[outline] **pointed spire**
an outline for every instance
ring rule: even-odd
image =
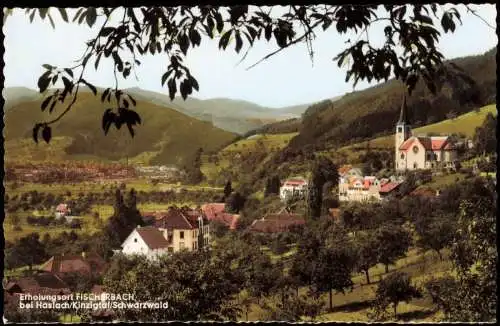
[[[408,121],[407,107],[406,98],[406,91],[403,95],[403,99],[401,107],[400,116],[398,122],[398,123],[403,124],[409,124]]]

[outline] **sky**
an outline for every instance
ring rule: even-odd
[[[326,32],[319,32],[313,44],[314,50],[314,62],[311,61],[305,44],[298,44],[272,57],[249,70],[245,69],[278,47],[275,43],[259,42],[254,45],[244,62],[238,65],[246,49],[237,54],[231,44],[225,52],[218,49],[218,40],[203,39],[201,45],[189,52],[186,62],[200,85],[200,92],[194,92],[191,96],[202,99],[217,98],[229,98],[249,101],[264,106],[274,108],[315,102],[371,86],[366,82],[360,82],[354,90],[352,81],[345,82],[346,68],[339,68],[332,58],[346,48],[345,41],[350,38],[356,39],[353,35],[339,35],[333,27]],[[56,9],[52,7],[51,12],[56,25],[54,30],[47,20],[41,21],[38,15],[31,24],[23,9],[15,9],[12,15],[8,16],[3,28],[5,39],[4,67],[5,87],[21,86],[36,89],[38,77],[45,71],[41,66],[45,63],[61,67],[69,67],[84,54],[86,41],[94,37],[99,21],[91,28],[84,24],[80,25],[63,22]],[[439,48],[446,59],[484,53],[497,45],[498,41],[495,31],[479,18],[466,12],[465,7],[461,6],[463,26],[458,26],[454,34],[442,33]],[[140,58],[141,64],[137,70],[137,80],[132,73],[127,80],[119,80],[119,88],[135,87],[168,94],[167,88],[161,86],[161,76],[166,71],[168,60],[165,54],[149,55]],[[98,86],[105,87],[115,86],[111,59],[103,60],[97,72],[92,65],[86,73],[86,79]],[[492,26],[496,29],[496,5],[469,5]],[[374,26],[370,31],[370,41],[379,42],[383,39],[383,30]],[[70,10],[69,15],[70,21],[75,12]]]

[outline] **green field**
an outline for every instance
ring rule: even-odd
[[[266,149],[281,149],[287,145],[290,140],[299,133],[294,133],[278,134],[257,134],[253,136],[238,141],[229,145],[222,150],[222,152],[238,152],[247,150],[251,150],[255,148],[260,140]]]

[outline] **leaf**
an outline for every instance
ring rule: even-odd
[[[136,106],[137,104],[136,100],[129,94],[127,94],[133,105]]]
[[[87,11],[86,17],[86,21],[89,27],[92,27],[96,21],[97,15],[97,13],[96,8],[90,7]]]
[[[196,29],[192,28],[189,32],[189,37],[194,47],[200,45],[201,41],[201,37],[199,33]]]
[[[52,96],[47,97],[43,102],[42,101],[41,108],[42,113],[46,108],[52,98]]]
[[[227,32],[223,34],[224,35],[220,38],[219,45],[219,49],[221,48],[225,50],[229,42],[230,37],[232,32],[232,30],[228,30]]]
[[[267,41],[271,41],[270,40],[272,36],[272,25],[270,24],[265,27],[265,37]]]
[[[116,115],[113,111],[112,113],[112,109],[108,108],[106,110],[103,115],[102,122],[102,128],[104,132],[105,135],[107,135],[110,126],[112,122],[114,122]]]
[[[49,21],[53,29],[55,29],[55,25],[53,20],[50,14],[50,12],[48,15]]]
[[[129,123],[127,123],[127,127],[132,138],[133,136],[134,138],[135,133],[133,128],[131,124]]]
[[[64,85],[65,89],[69,90],[68,91],[70,90],[72,86],[72,82],[70,81],[69,80],[69,79],[63,76],[62,78]]]
[[[44,64],[41,66],[48,70],[53,70],[55,67],[51,65],[47,64]]]
[[[49,109],[49,113],[52,113],[54,109],[57,102],[58,101],[53,101],[50,108]]]
[[[199,91],[199,85],[197,81],[194,77],[190,76],[190,81],[193,88],[197,91]]]
[[[123,103],[126,109],[127,108],[129,107],[129,104],[127,100],[125,99],[124,98]]]
[[[34,143],[38,143],[38,134],[39,130],[42,125],[40,124],[35,124],[34,128],[33,126],[32,134],[33,140],[36,142]]]
[[[237,53],[239,53],[242,47],[243,43],[241,36],[239,31],[236,31],[235,37],[236,41],[235,49]]]
[[[48,71],[41,75],[38,81],[38,85],[40,93],[43,93],[47,88],[51,79],[49,77],[51,73],[52,72]]]
[[[217,11],[214,15],[214,17],[216,21],[216,26],[218,33],[221,33],[223,29],[224,25],[223,18],[222,20],[222,15],[218,12]]]
[[[58,79],[58,75],[55,75],[52,79],[52,84],[55,84],[56,83]]]
[[[99,35],[100,36],[105,37],[109,35],[115,31],[115,28],[111,27],[104,27],[101,31]]]
[[[65,22],[68,22],[68,17],[66,11],[66,9],[64,8],[58,8],[60,7],[56,8],[59,10],[61,16]]]
[[[39,8],[38,11],[39,9],[39,14],[42,19],[44,19],[48,11],[48,8]]]
[[[64,69],[66,73],[72,77],[73,77],[73,73],[71,69],[67,68]]]
[[[172,69],[170,70],[169,70],[163,74],[161,82],[162,82],[162,86],[164,85],[166,81],[173,71]]]
[[[178,41],[179,46],[183,54],[186,55],[189,47],[189,40],[188,36],[184,33],[179,36]]]
[[[42,131],[42,138],[46,141],[44,142],[49,143],[51,139],[51,127],[47,125],[45,125],[44,129]]]
[[[81,14],[84,9],[85,8],[79,8],[74,17],[73,16],[73,21],[71,22],[75,22]]]
[[[171,100],[173,100],[177,91],[177,88],[175,78],[174,80],[173,78],[169,80],[167,84],[169,91],[169,96]]]
[[[94,95],[97,95],[97,90],[95,86],[89,83],[84,79],[82,77],[81,82],[82,82],[92,91]]]

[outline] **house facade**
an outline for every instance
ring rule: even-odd
[[[284,201],[294,196],[298,196],[301,197],[305,196],[307,191],[308,183],[306,179],[299,177],[286,180],[280,187],[280,198]]]
[[[162,232],[156,228],[151,226],[141,227],[139,226],[133,230],[123,243],[121,252],[126,255],[140,255],[145,256],[149,259],[154,260],[168,253],[169,243],[164,237]]]
[[[449,136],[416,136],[412,135],[411,127],[408,121],[406,99],[404,96],[399,119],[396,125],[395,144],[395,167],[397,171],[402,171],[423,169],[444,168],[454,168],[458,157],[455,141]]]

